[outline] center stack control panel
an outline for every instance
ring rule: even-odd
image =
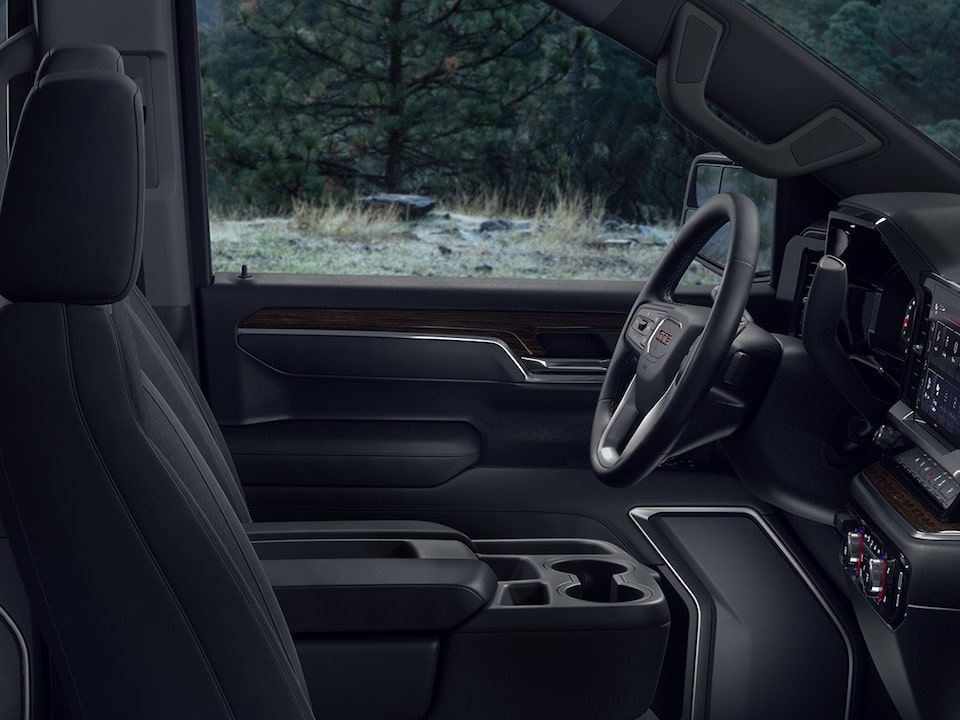
[[[843,538],[840,559],[847,574],[884,620],[891,626],[896,626],[902,620],[906,607],[910,566],[904,555],[876,531],[872,529],[855,513],[840,513],[837,524]]]

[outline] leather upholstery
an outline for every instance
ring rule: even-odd
[[[67,46],[60,46],[46,53],[41,60],[37,73],[37,78],[61,72],[68,72],[79,69],[86,70],[102,70],[123,73],[124,67],[120,53],[114,47],[103,44],[97,45]]]
[[[0,207],[0,291],[14,302],[0,309],[0,344],[17,350],[0,354],[0,508],[37,618],[77,718],[244,720],[314,718],[297,655],[274,594],[240,522],[248,520],[241,496],[230,496],[235,472],[210,415],[164,332],[154,333],[156,318],[138,295],[127,298],[137,273],[144,197],[142,107],[135,85],[117,72],[102,70],[55,72],[48,68],[27,101],[13,153],[10,174]]]
[[[39,80],[25,106],[11,156],[0,216],[0,294],[14,302],[65,302],[96,305],[119,301],[130,291],[139,272],[143,215],[144,171],[142,102],[135,83],[117,71],[93,71],[49,74]],[[64,157],[71,159],[71,172],[64,172]]]

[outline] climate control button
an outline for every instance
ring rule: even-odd
[[[854,568],[859,567],[862,556],[862,535],[859,530],[854,532],[847,532],[845,540],[843,554],[846,565]]]
[[[886,569],[886,558],[880,559],[872,558],[861,564],[860,574],[861,586],[867,597],[872,598],[879,598],[884,592]]]

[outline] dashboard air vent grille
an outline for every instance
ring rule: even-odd
[[[800,265],[800,276],[797,285],[797,292],[794,304],[792,323],[793,334],[797,337],[802,337],[802,329],[804,313],[809,292],[819,261],[823,255],[822,251],[811,249],[804,249]]]
[[[929,314],[932,300],[930,290],[924,290],[923,300],[914,317],[917,328],[912,345],[908,352],[909,372],[906,395],[903,399],[912,407],[915,407],[922,372],[923,356],[927,343],[929,331]],[[923,348],[919,353],[914,351],[914,347]]]

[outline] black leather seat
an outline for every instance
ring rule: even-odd
[[[410,538],[452,539],[473,547],[469,538],[456,530],[434,523],[418,521],[352,521],[253,523],[229,448],[195,378],[163,324],[143,294],[134,286],[127,297],[144,371],[194,442],[209,470],[223,490],[230,504],[250,536],[258,539],[323,537]],[[123,72],[122,57],[116,49],[107,45],[60,46],[45,55],[38,71],[38,77],[55,74],[94,71]]]
[[[35,611],[77,718],[313,718],[297,654],[273,593],[242,525],[249,518],[229,455],[195,383],[184,382],[170,355],[131,304],[130,295],[139,269],[144,203],[143,107],[136,85],[122,74],[115,69],[64,70],[63,64],[47,62],[26,104],[14,146],[0,213],[0,293],[12,303],[0,309],[0,344],[17,350],[0,355],[0,507]]]

